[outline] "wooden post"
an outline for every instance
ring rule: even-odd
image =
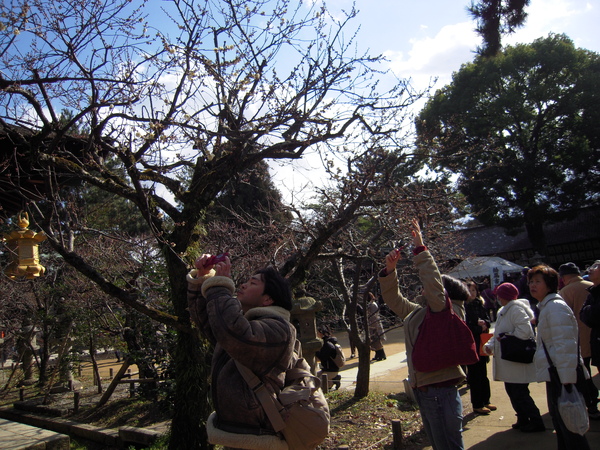
[[[101,406],[105,404],[108,400],[114,391],[118,384],[118,382],[123,376],[131,363],[130,364],[130,359],[126,358],[123,363],[116,376],[112,381],[103,395],[99,402],[97,406]]]
[[[402,432],[401,425],[401,421],[398,419],[393,419],[392,422],[393,443],[393,447],[395,450],[402,449],[403,447]]]
[[[25,400],[24,399],[24,388],[20,388],[19,393],[20,402],[21,401]]]
[[[321,376],[321,387],[324,394],[327,394],[328,392],[328,375],[325,373],[324,372]]]
[[[74,413],[77,413],[79,410],[80,397],[80,393],[79,392],[75,392],[74,395]]]
[[[109,369],[109,377],[111,380],[114,376],[114,372],[112,367],[110,368]]]
[[[135,395],[135,384],[136,383],[132,382],[130,384],[130,398],[133,398]]]

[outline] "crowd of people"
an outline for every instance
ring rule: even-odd
[[[561,416],[561,400],[563,392],[580,392],[585,401],[586,420],[600,420],[598,390],[592,379],[592,366],[600,369],[600,259],[588,267],[585,281],[579,267],[573,263],[562,264],[557,271],[544,263],[525,269],[520,280],[483,288],[472,280],[460,280],[441,273],[432,254],[424,243],[418,220],[414,219],[409,230],[413,239],[413,261],[422,286],[421,293],[410,300],[402,291],[395,266],[403,256],[397,248],[387,254],[378,277],[382,303],[403,321],[409,380],[419,408],[425,431],[434,449],[462,449],[463,406],[459,388],[464,385],[469,389],[473,412],[487,416],[498,408],[492,403],[487,364],[492,360],[492,380],[502,382],[516,416],[515,430],[526,433],[546,432],[539,409],[529,391],[530,383],[545,382],[547,403],[559,449],[590,449],[582,423],[575,431],[572,419]],[[278,437],[266,415],[250,403],[240,404],[241,399],[252,399],[250,387],[241,379],[238,364],[246,365],[276,389],[283,388],[285,369],[293,355],[296,330],[290,322],[291,292],[285,280],[272,268],[260,269],[236,291],[231,280],[229,259],[210,265],[210,255],[203,255],[188,276],[189,311],[195,324],[215,346],[213,361],[213,402],[215,409],[207,424],[210,442],[236,448],[260,448],[266,444],[277,449]],[[366,307],[365,333],[375,354],[373,362],[385,360],[385,331],[379,316],[379,305],[375,296],[369,292]],[[330,329],[322,326],[318,331],[324,345],[316,354],[322,373],[327,373],[331,386],[340,387],[340,362],[336,363],[338,344]],[[424,342],[436,340],[441,352],[454,353],[458,344],[475,350],[477,357],[463,360],[457,358],[440,367],[423,363]],[[458,343],[430,334],[432,317],[437,317],[436,323],[456,327],[456,317],[469,331],[469,340]],[[508,359],[508,336],[519,342],[536,342],[528,361]]]
[[[588,420],[600,420],[598,408],[598,390],[592,378],[592,367],[600,368],[600,267],[600,260],[587,268],[587,282],[575,263],[562,264],[558,271],[544,264],[524,269],[518,286],[506,281],[493,290],[493,302],[483,299],[478,286],[473,280],[462,280],[470,292],[465,303],[450,281],[451,277],[440,275],[433,259],[423,244],[416,221],[413,225],[415,264],[424,287],[422,296],[411,301],[402,296],[394,267],[400,255],[396,250],[387,255],[384,268],[380,274],[380,282],[383,298],[389,308],[405,320],[405,340],[410,380],[418,402],[425,429],[434,449],[463,449],[461,438],[462,422],[462,403],[457,391],[465,375],[474,413],[487,415],[498,408],[491,403],[490,383],[487,374],[488,356],[493,356],[493,381],[502,381],[517,418],[511,428],[527,433],[546,431],[539,409],[529,392],[529,383],[544,382],[546,386],[546,399],[559,449],[590,449],[585,433]],[[479,361],[465,366],[456,365],[423,374],[415,369],[412,354],[418,335],[418,328],[427,309],[441,311],[441,285],[452,300],[452,307],[465,321],[472,333],[476,347],[481,349]],[[561,394],[578,390],[585,401],[587,416],[585,423],[575,424],[560,415]],[[531,361],[516,361],[503,358],[503,342],[509,335],[523,342],[536,342],[535,353],[531,349]],[[488,336],[493,321],[493,335],[484,343],[480,340],[483,335]]]

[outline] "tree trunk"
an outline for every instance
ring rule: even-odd
[[[50,358],[50,337],[49,327],[45,322],[43,325],[42,344],[40,348],[40,360],[39,379],[39,383],[41,387],[45,386],[48,381],[48,369]]]
[[[98,366],[96,358],[96,349],[94,341],[93,336],[90,336],[89,343],[89,347],[90,359],[91,359],[94,376],[97,381],[98,385],[97,391],[99,394],[103,392],[102,384]]]
[[[17,342],[17,351],[22,364],[22,368],[24,380],[23,385],[30,385],[34,383],[34,344],[33,346],[35,331],[35,327],[30,322],[26,322],[21,329],[21,333]]]
[[[212,349],[207,341],[203,339],[197,329],[192,329],[192,333],[178,330],[177,339],[172,362],[175,381],[174,412],[171,424],[171,435],[169,445],[169,450],[178,450],[182,449],[191,450],[213,448],[208,442],[205,423],[213,408],[210,399],[209,385],[210,387]],[[187,269],[169,248],[165,253],[171,289],[171,298],[175,313],[182,321],[190,322],[187,301],[187,283],[186,279]]]
[[[59,357],[56,362],[59,368],[58,372],[59,378],[57,385],[68,386],[74,379],[72,371],[72,364],[69,358],[65,358],[65,355],[68,355],[72,346],[72,342],[71,333],[73,329],[74,322],[72,312],[66,304],[65,298],[61,297],[56,304],[56,317],[55,338],[56,342],[59,346]]]
[[[525,225],[528,237],[529,240],[534,250],[540,255],[544,257],[547,255],[547,248],[544,230],[543,227],[543,221],[537,218],[535,214],[529,214],[525,213],[524,217],[525,221]]]
[[[173,361],[176,380],[176,385],[174,402],[175,408],[171,426],[170,450],[191,449],[208,449],[212,447],[208,443],[205,422],[213,408],[209,402],[208,381],[210,377],[210,361],[211,353],[207,344],[200,339],[198,335],[192,335],[188,333],[178,332],[177,345]]]
[[[370,356],[371,352],[369,344],[365,342],[361,342],[357,344],[359,362],[358,367],[355,391],[354,394],[354,398],[360,399],[365,397],[369,394],[370,384]]]

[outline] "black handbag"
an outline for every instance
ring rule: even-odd
[[[500,334],[499,338],[501,349],[501,358],[508,361],[528,364],[533,362],[534,357],[536,350],[536,341],[532,338],[523,340],[512,335],[504,334]]]

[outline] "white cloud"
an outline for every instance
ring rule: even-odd
[[[583,11],[580,9],[578,10],[573,2],[562,0],[533,0],[530,5],[526,10],[528,14],[526,21],[525,26],[518,29],[515,33],[504,38],[504,44],[511,45],[518,43],[528,43],[532,42],[536,39],[547,36],[550,31],[562,32],[572,24]]]
[[[417,87],[425,87],[431,79],[438,78],[437,87],[450,81],[451,74],[459,69],[462,64],[473,59],[475,49],[480,43],[480,39],[473,30],[473,22],[462,22],[455,24],[443,26],[434,37],[427,36],[422,38],[413,38],[409,40],[411,48],[406,52],[389,50],[385,54],[390,61],[389,66],[396,75],[402,78],[411,78]]]
[[[419,37],[413,37],[408,41],[409,46],[398,46],[396,41],[396,49],[392,48],[384,53],[390,61],[389,67],[400,78],[411,78],[415,87],[425,87],[431,79],[438,78],[435,88],[438,88],[450,82],[452,73],[459,70],[462,64],[472,61],[474,57],[474,52],[481,43],[481,39],[474,30],[475,24],[471,19],[445,25],[440,28],[420,26]],[[503,37],[503,44],[528,43],[545,36],[551,32],[564,33],[574,40],[575,45],[597,51],[600,47],[600,28],[597,24],[600,19],[600,8],[586,0],[533,0],[526,10],[528,14],[524,27],[518,29],[516,33]]]
[[[514,34],[505,38],[504,43],[510,45],[517,43],[529,43],[539,38],[546,37],[550,32],[563,33],[570,37],[578,47],[582,47],[597,51],[600,49],[600,29],[597,24],[600,19],[600,9],[589,1],[581,0],[533,0],[527,10],[528,14],[525,25]]]

